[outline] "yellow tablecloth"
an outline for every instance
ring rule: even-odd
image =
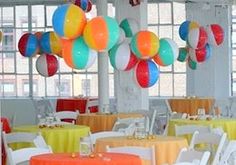
[[[218,118],[220,119],[213,119],[209,121],[205,120],[197,120],[179,119],[172,119],[169,121],[168,134],[169,135],[175,135],[175,124],[178,125],[196,124],[201,125],[207,125],[212,127],[213,128],[220,127],[226,132],[229,139],[232,140],[236,140],[236,119],[224,119]]]
[[[107,131],[111,131],[113,126],[117,119],[118,118],[123,118],[136,117],[140,117],[144,116],[142,114],[134,113],[126,113],[110,114],[92,113],[88,114],[80,114],[77,119],[76,123],[80,125],[86,125],[90,127],[90,130],[93,134],[94,132]]]
[[[108,145],[112,147],[121,146],[140,146],[149,147],[153,145],[155,146],[156,155],[156,165],[160,165],[164,163],[166,163],[170,164],[174,163],[181,148],[189,146],[188,145],[187,140],[183,138],[179,137],[174,137],[158,136],[154,139],[144,139],[140,140],[136,139],[129,139],[126,137],[115,137],[103,138],[97,139],[95,147],[95,151],[98,152],[105,152],[106,150],[106,145]]]
[[[199,108],[203,108],[205,109],[205,113],[208,114],[212,107],[214,102],[214,99],[212,98],[191,98],[187,99],[183,98],[179,98],[175,99],[170,99],[168,100],[171,107],[172,111],[183,113],[187,113],[191,115],[197,115],[197,112]]]
[[[73,125],[65,125],[61,128],[56,128],[58,127],[52,128],[39,128],[38,126],[34,126],[30,125],[32,126],[22,126],[13,128],[13,132],[41,132],[41,133],[45,140],[47,144],[51,146],[54,153],[65,153],[78,152],[79,150],[79,146],[80,138],[86,136],[88,136],[89,132],[89,127],[85,126]],[[26,144],[18,143],[15,148],[22,148]]]

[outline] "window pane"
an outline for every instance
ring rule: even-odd
[[[43,76],[39,75],[33,75],[33,79],[36,84],[40,84],[38,86],[38,91],[36,95],[33,96],[37,96],[41,97],[46,95],[45,90],[46,85],[45,82],[45,78]]]
[[[3,91],[4,96],[16,96],[16,77],[13,75],[4,75],[4,80],[2,81]]]
[[[80,95],[87,96],[85,95],[84,94],[82,90],[82,84],[80,83],[81,81],[86,79],[86,75],[78,74],[74,74],[73,84],[74,86],[73,85],[74,92],[74,96],[82,96]]]
[[[15,63],[14,58],[11,57],[10,53],[3,53],[4,61],[3,62],[4,72],[7,73],[14,73],[15,71]],[[9,54],[10,58],[7,58]]]
[[[173,40],[177,43],[178,47],[185,47],[186,46],[186,42],[181,39],[179,35],[179,26],[174,26],[173,30],[174,29],[173,33],[174,32]]]
[[[160,66],[160,71],[163,72],[171,72],[172,70],[172,66],[170,65],[168,66]]]
[[[172,22],[171,19],[171,3],[160,3],[159,6],[160,11],[159,9],[160,18],[160,24],[167,24]]]
[[[52,18],[53,14],[57,7],[58,6],[46,6],[46,26],[49,27],[47,26],[52,26]]]
[[[16,6],[16,21],[15,19],[16,23],[16,27],[24,28],[28,28],[29,24],[28,26],[28,7],[26,6]]]
[[[186,72],[186,62],[182,62],[176,61],[174,63],[174,71],[177,72]]]
[[[29,95],[29,75],[17,75],[17,95],[20,96],[24,96],[28,97]],[[24,83],[25,83],[28,82],[28,88],[24,88]],[[25,92],[23,91],[26,90]]]
[[[98,78],[97,74],[90,74],[92,75],[88,75],[88,77],[91,81],[91,86],[90,87],[91,91],[91,95],[90,96],[98,97]]]
[[[13,7],[4,7],[3,10],[3,20],[2,21],[3,25],[10,25],[8,24],[12,25],[15,24],[13,22],[14,20]]]
[[[158,22],[158,4],[154,3],[150,3],[149,5],[148,3],[148,24],[157,24]]]
[[[159,80],[158,80],[155,85],[149,88],[149,96],[158,96],[159,94]]]
[[[162,73],[160,77],[160,82],[159,80],[160,86],[161,91],[160,89],[160,95],[163,96],[173,96],[173,79],[172,74],[166,74]]]
[[[173,13],[174,19],[174,24],[181,24],[185,19],[186,18],[185,5],[181,3],[175,3],[174,1],[173,6],[173,11],[174,15]]]
[[[29,58],[27,57],[22,56],[18,51],[16,55],[17,65],[16,72],[19,73],[29,73]],[[35,67],[34,65],[33,67]]]
[[[31,25],[35,25],[32,27],[45,27],[45,26],[44,22],[45,24],[44,14],[41,13],[44,13],[44,6],[42,5],[38,5],[36,6],[32,6],[32,12],[33,10],[32,15],[32,22],[33,24]]]
[[[172,26],[159,26],[159,37],[162,38],[172,38]]]
[[[175,92],[175,96],[186,96],[186,75],[184,74],[175,74],[174,77],[174,87],[175,91],[173,92]]]
[[[46,80],[46,90],[47,96],[59,96],[60,86],[58,86],[58,75],[55,75],[51,77],[47,77]]]
[[[148,30],[154,33],[158,36],[159,36],[158,31],[158,27],[156,26],[148,26]]]
[[[109,95],[110,97],[114,97],[114,75],[113,74],[109,74]]]
[[[56,97],[57,96],[72,96],[72,75],[70,74],[68,75],[61,75],[60,83],[58,80],[59,79],[54,79],[55,83],[55,87],[54,88]]]

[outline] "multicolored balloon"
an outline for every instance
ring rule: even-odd
[[[198,23],[194,21],[185,21],[180,25],[179,30],[179,35],[182,40],[186,41],[187,39],[188,34],[191,29],[198,28],[200,27]]]
[[[35,35],[30,33],[24,33],[26,34],[22,35],[18,43],[18,47],[19,51],[20,52],[22,56],[27,57],[31,57],[37,54],[37,53],[39,49],[38,41]]]
[[[155,34],[155,33],[148,31],[140,31],[134,35],[131,41],[131,49],[134,54],[140,59],[149,59],[153,57],[157,52],[159,48],[159,39]]]
[[[57,72],[58,68],[58,63],[57,59],[54,55],[48,54],[43,54],[39,56],[36,61],[36,68],[39,74],[45,77],[50,77],[52,76]]]
[[[208,36],[208,43],[212,45],[217,46],[223,43],[224,39],[224,31],[222,27],[220,25],[216,24],[210,24],[212,25],[208,25],[206,28],[206,29]]]
[[[118,24],[115,19],[107,16],[103,17],[101,15],[90,20],[87,24],[84,29],[83,36],[86,43],[89,47],[95,50],[100,51],[107,51],[113,47],[117,42],[119,38],[119,28]]]
[[[212,53],[212,46],[207,43],[206,45],[206,49],[207,53],[206,56],[206,60],[207,60],[211,57]]]
[[[191,59],[189,55],[187,62],[188,65],[190,69],[195,70],[197,69],[197,62],[196,62],[192,60]]]
[[[204,48],[207,42],[208,38],[207,34],[204,28],[202,27],[198,28],[195,28],[189,31],[188,37],[188,41],[187,41],[190,47],[194,48],[195,49],[199,49]]]
[[[83,31],[87,21],[85,14],[81,8],[73,4],[65,4],[58,7],[53,14],[52,23],[54,31],[61,37],[67,39],[72,39],[76,38],[81,35]]]
[[[180,48],[179,47],[179,52],[177,60],[181,62],[185,62],[187,60],[188,56],[188,48],[184,47]]]
[[[167,66],[173,64],[176,60],[178,56],[178,52],[179,52],[177,44],[171,39],[169,38],[164,38],[160,39],[160,46],[158,54],[153,57],[155,58],[153,58],[156,63],[161,66]]]
[[[41,50],[45,53],[52,54],[50,53],[60,55],[62,50],[61,45],[60,39],[55,32],[51,31],[47,32],[46,32],[42,34],[40,41],[40,46]]]
[[[135,66],[138,61],[137,57],[133,54],[128,43],[126,42],[124,42],[118,45],[115,45],[109,52],[109,54],[110,62],[114,69],[125,71],[127,71],[131,69]]]
[[[143,88],[147,88],[152,86],[156,83],[159,78],[159,74],[160,74],[159,70],[156,64],[151,60],[140,60],[136,66],[135,71],[135,77],[136,81],[139,85],[139,86]]]
[[[135,19],[131,18],[126,18],[122,20],[119,26],[124,30],[125,34],[125,36],[129,38],[134,36],[139,30],[139,24]]]
[[[202,49],[197,49],[189,48],[189,55],[192,61],[199,63],[206,61],[211,55],[211,49],[209,44],[205,44],[207,45]]]
[[[96,51],[89,48],[84,41],[84,38],[82,37],[78,37],[77,39],[73,40],[64,40],[62,41],[63,45],[62,51],[62,55],[65,62],[69,67],[77,69],[88,69],[95,61],[97,56],[97,52]]]
[[[91,11],[92,7],[92,2],[89,0],[75,0],[74,3],[74,4],[78,6],[85,12],[87,12]]]

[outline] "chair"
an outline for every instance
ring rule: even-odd
[[[149,130],[149,134],[153,134],[154,123],[155,123],[156,118],[157,114],[157,110],[154,110],[153,112],[151,121]]]
[[[189,148],[192,149],[194,149],[196,144],[206,144],[210,145],[211,149],[211,164],[213,165],[217,165],[219,163],[220,159],[220,155],[222,154],[222,150],[226,139],[226,133],[224,133],[221,135],[213,133],[199,133],[197,130],[193,135],[190,144]]]
[[[101,132],[93,133],[91,134],[90,132],[90,138],[93,145],[95,145],[97,139],[107,137],[113,137],[124,136],[126,135],[122,132],[108,131],[105,131]]]
[[[196,131],[200,132],[201,133],[208,133],[212,130],[211,129],[209,126],[197,125],[175,125],[175,135],[178,136],[192,134]]]
[[[79,116],[79,111],[74,111],[76,112],[72,111],[62,111],[54,113],[54,117],[55,116],[57,120],[62,122],[65,124],[71,124],[69,123],[75,124],[75,122],[77,118],[78,114]],[[63,121],[65,120],[71,120],[71,122],[64,122]]]
[[[180,163],[194,163],[198,162],[198,165],[207,165],[208,159],[209,161],[210,153],[209,151],[202,151],[204,152],[194,150],[192,149],[182,148],[177,158],[176,162],[177,164]]]
[[[155,147],[153,146],[149,147],[151,148],[136,146],[130,146],[114,147],[110,148],[109,146],[106,146],[106,150],[107,152],[116,153],[121,153],[137,155],[138,156],[142,159],[146,160],[150,160],[151,164],[152,165],[156,165],[155,151]]]
[[[41,135],[37,133],[30,133],[22,132],[12,133],[6,134],[4,131],[3,134],[3,139],[4,147],[6,150],[7,156],[7,160],[9,164],[10,165],[14,165],[28,161],[29,161],[32,156],[40,154],[48,153],[52,153],[52,150],[50,146],[48,146]],[[24,148],[15,150],[13,151],[8,145],[12,143],[17,143],[20,142],[32,143],[36,146],[34,147]]]
[[[96,100],[92,100],[88,99],[86,105],[85,113],[89,113],[90,112],[90,108],[93,107],[98,107],[99,105],[99,103],[97,99]]]
[[[236,153],[236,142],[234,139],[233,141],[229,141],[229,142],[222,156],[221,155],[220,163],[218,164],[223,165],[228,165],[232,164],[232,165],[236,163],[235,160],[236,159],[234,156],[234,160],[230,160],[230,157],[233,156],[233,153]],[[233,161],[235,162],[230,162]]]

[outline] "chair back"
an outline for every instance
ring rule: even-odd
[[[130,146],[114,147],[110,148],[109,146],[106,146],[106,151],[108,152],[117,153],[121,153],[137,155],[138,156],[142,159],[146,160],[150,160],[151,164],[152,165],[156,165],[155,151],[155,147],[154,146],[148,147],[150,148],[145,147],[135,146]]]
[[[55,117],[61,121],[66,120],[64,119],[68,119],[72,120],[72,124],[75,124],[75,122],[77,118],[77,117],[79,114],[79,112],[77,111],[62,111],[54,113]]]
[[[210,133],[211,131],[211,127],[202,125],[175,125],[175,135],[178,136],[183,135],[192,134],[196,131],[200,132],[201,133]]]
[[[88,99],[86,104],[86,108],[85,113],[89,113],[90,112],[90,108],[93,107],[98,107],[99,105],[99,103],[98,99],[94,100],[92,100]]]
[[[230,157],[233,156],[233,153],[236,152],[236,140],[232,140],[231,142],[230,140],[220,160],[220,163],[218,164],[223,165],[228,165],[228,162],[230,162]],[[235,164],[236,162],[232,162],[232,164]],[[231,161],[235,161],[236,158],[233,158],[235,159]]]
[[[113,137],[124,136],[126,135],[122,132],[110,131],[102,131],[104,132],[99,132],[90,134],[90,136],[92,144],[95,144],[97,139],[102,138],[109,137]]]

